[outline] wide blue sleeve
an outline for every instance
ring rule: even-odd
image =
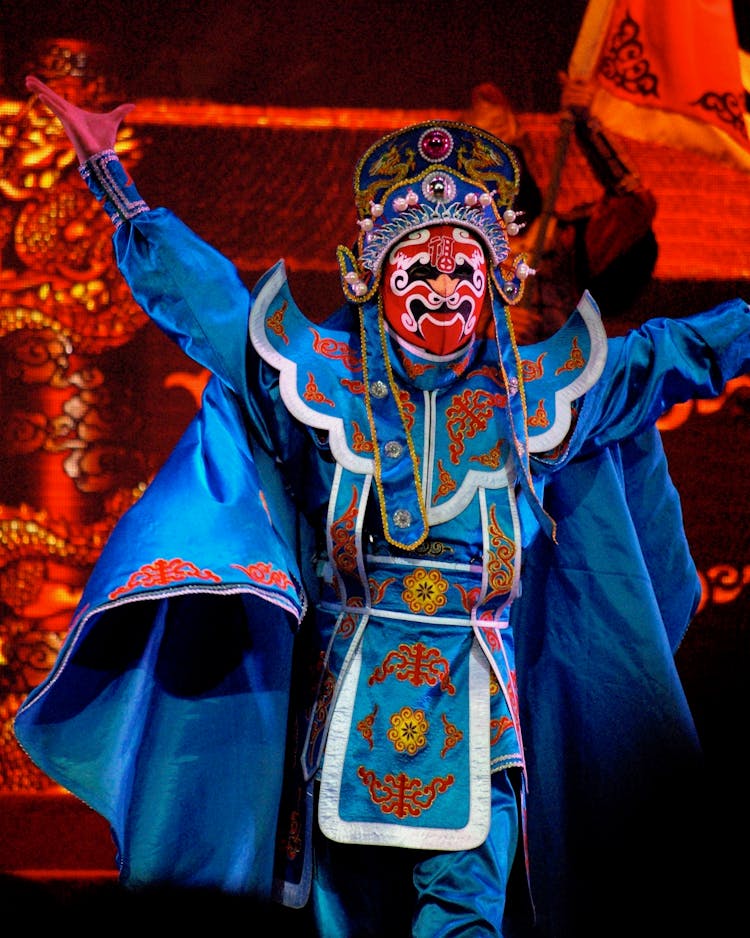
[[[128,284],[134,298],[150,318],[195,361],[208,369],[235,393],[246,399],[248,339],[248,319],[252,297],[233,263],[194,232],[166,208],[150,209],[114,151],[106,150],[92,156],[80,169],[81,176],[114,223],[113,245],[117,264]]]
[[[113,237],[116,261],[130,288],[134,298],[154,322],[181,347],[188,356],[215,374],[237,393],[243,393],[246,381],[248,338],[247,328],[250,305],[250,294],[232,263],[218,251],[204,241],[167,209],[159,208],[138,215],[127,224],[117,228]]]
[[[114,243],[119,265],[143,309],[191,356],[215,374],[205,388],[202,405],[157,476],[113,530],[88,581],[55,666],[21,706],[13,723],[19,744],[41,769],[110,821],[121,882],[131,885],[162,881],[270,896],[278,809],[283,780],[293,633],[307,606],[299,570],[296,513],[283,496],[276,464],[247,431],[258,418],[249,416],[248,310],[251,298],[233,266],[165,210],[150,211],[123,174],[114,154],[103,154],[95,189],[115,223]]]
[[[598,384],[586,394],[575,435],[584,454],[635,436],[653,426],[662,414],[674,405],[695,398],[709,398],[719,396],[728,380],[750,372],[750,307],[743,300],[736,299],[724,303],[711,310],[690,317],[678,319],[655,318],[623,336],[610,339],[606,365]]]

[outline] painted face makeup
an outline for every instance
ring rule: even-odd
[[[475,331],[487,288],[487,267],[483,246],[469,230],[451,225],[439,225],[414,231],[392,248],[385,261],[382,274],[384,315],[391,332],[408,351],[418,354],[422,351],[438,358],[451,358],[469,343]]]

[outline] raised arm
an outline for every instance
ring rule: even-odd
[[[119,127],[126,115],[134,109],[135,105],[131,103],[125,103],[108,112],[98,113],[84,110],[69,102],[35,76],[27,76],[25,82],[28,91],[38,96],[39,100],[49,108],[61,123],[75,150],[81,164],[95,154],[114,147]]]
[[[247,321],[250,297],[233,264],[194,233],[166,208],[151,210],[115,152],[115,142],[122,119],[135,107],[126,103],[106,113],[91,112],[74,105],[33,75],[26,78],[26,88],[48,107],[62,125],[80,161],[79,174],[109,216],[115,228],[113,239],[116,263],[140,306],[191,358],[218,375],[234,389],[244,388],[246,380]]]

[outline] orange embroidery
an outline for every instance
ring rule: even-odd
[[[407,817],[418,817],[425,811],[430,809],[438,796],[448,790],[455,780],[453,775],[449,774],[443,778],[437,777],[425,785],[420,778],[410,778],[402,772],[395,776],[388,772],[381,781],[373,772],[360,765],[357,775],[367,788],[373,803],[378,806],[383,814],[391,814],[400,819]]]
[[[456,746],[463,738],[463,732],[457,728],[454,724],[448,721],[447,717],[443,713],[442,719],[445,737],[443,747],[440,754],[441,758],[444,758],[448,751]]]
[[[119,587],[109,594],[109,598],[113,599],[132,591],[137,588],[144,588],[167,585],[187,579],[194,578],[220,583],[222,578],[209,570],[202,570],[193,563],[179,558],[174,558],[170,560],[159,558],[151,563],[143,565],[136,571],[130,575],[125,585]]]
[[[501,438],[497,443],[490,451],[481,455],[470,456],[470,461],[476,461],[485,466],[491,469],[495,469],[499,468],[501,461],[502,447],[504,442]]]
[[[499,719],[493,719],[490,721],[491,745],[493,745],[499,741],[503,734],[513,727],[513,722],[509,717],[504,716],[498,720]]]
[[[289,819],[289,827],[288,834],[282,841],[285,848],[285,854],[289,860],[293,860],[298,856],[302,849],[303,843],[303,834],[299,811],[296,810],[291,812]]]
[[[467,591],[462,585],[457,583],[452,585],[459,590],[463,607],[469,613],[475,606],[481,591],[480,587],[473,587]]]
[[[373,452],[373,443],[368,439],[367,439],[356,421],[352,420],[352,446],[355,452]]]
[[[339,360],[349,371],[358,372],[362,370],[362,364],[361,359],[352,349],[347,343],[337,341],[327,337],[322,339],[317,329],[311,328],[314,337],[313,346],[313,350],[327,358],[333,360]]]
[[[496,505],[491,505],[489,513],[489,543],[491,551],[487,566],[489,591],[487,599],[497,595],[501,595],[509,591],[513,580],[513,563],[515,555],[515,543],[502,530],[497,520]]]
[[[361,380],[357,380],[341,378],[340,380],[340,384],[352,393],[360,395],[364,394],[365,387],[363,382]]]
[[[585,360],[583,354],[578,344],[578,338],[574,335],[571,345],[570,357],[566,362],[555,371],[555,375],[568,371],[577,370],[585,366]]]
[[[425,685],[433,687],[439,684],[442,691],[451,695],[455,695],[455,688],[450,679],[450,665],[437,648],[428,648],[422,641],[411,645],[403,643],[398,646],[398,650],[389,652],[386,656],[381,666],[375,668],[368,680],[368,684],[382,683],[390,675],[401,681],[409,681],[413,686],[418,687]]]
[[[544,352],[534,362],[524,359],[521,364],[522,378],[525,382],[532,381],[544,375],[543,360],[548,353]]]
[[[378,707],[376,703],[373,711],[357,723],[357,729],[368,744],[371,751],[374,748],[372,727],[378,711]]]
[[[287,346],[289,342],[288,336],[284,332],[283,321],[284,315],[288,307],[288,301],[284,301],[281,306],[266,318],[265,322],[269,330],[281,338]]]
[[[349,505],[344,514],[332,522],[330,532],[332,547],[331,554],[336,568],[344,573],[351,574],[356,570],[356,547],[353,535],[357,516],[358,490],[356,486],[352,486],[352,496]]]
[[[399,390],[398,397],[404,417],[404,422],[408,430],[412,430],[414,423],[415,405],[413,404],[407,391],[403,390]]]
[[[315,709],[311,720],[309,741],[310,750],[312,750],[318,737],[325,726],[336,682],[330,670],[327,667],[325,673],[320,685],[320,690],[315,705]]]
[[[334,407],[335,405],[333,401],[322,394],[319,390],[314,376],[311,371],[307,373],[308,379],[303,396],[306,400],[310,400],[319,403],[324,403]]]
[[[396,577],[389,577],[381,582],[379,582],[373,578],[368,578],[368,582],[371,595],[371,604],[374,606],[381,602],[385,594],[387,587],[395,581]]]
[[[408,359],[404,358],[403,361],[404,367],[408,377],[411,379],[418,378],[428,371],[434,369],[434,365],[424,365],[409,361]]]
[[[467,380],[476,376],[479,376],[488,378],[500,387],[503,387],[503,383],[499,372],[497,368],[485,365],[480,368],[473,370],[467,374]]]
[[[437,467],[440,483],[433,497],[433,505],[437,502],[439,498],[445,496],[456,489],[456,483],[444,467],[442,459],[438,459]]]
[[[528,422],[529,426],[534,427],[547,427],[549,424],[549,419],[546,412],[544,399],[540,399],[537,405],[536,411],[533,415],[529,415]]]
[[[460,360],[455,361],[449,365],[450,370],[456,375],[459,376],[466,370],[472,353],[470,348]]]
[[[285,572],[277,568],[273,568],[268,562],[258,562],[248,566],[232,564],[232,567],[241,571],[255,581],[261,584],[279,586],[286,590],[293,585],[293,582]]]
[[[494,651],[500,650],[502,646],[497,629],[495,628],[483,628],[482,632],[489,648]],[[491,676],[490,691],[491,694],[495,692],[499,687],[493,673]],[[495,682],[493,686],[493,681]]]
[[[345,613],[339,623],[337,629],[337,634],[343,637],[351,637],[355,631],[356,625],[355,617],[350,613]]]
[[[459,459],[465,448],[464,439],[471,439],[486,428],[493,415],[495,407],[506,407],[507,399],[504,394],[492,393],[485,390],[476,390],[466,389],[461,394],[453,396],[450,404],[446,411],[446,426],[451,442],[448,448],[452,464],[458,464]]]

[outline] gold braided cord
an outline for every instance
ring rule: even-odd
[[[523,444],[524,452],[528,454],[528,418],[527,403],[522,368],[522,362],[509,309],[506,305],[502,307],[509,335],[517,372],[518,392],[520,396],[523,420]],[[545,515],[550,520],[552,528],[552,539],[557,544],[556,530],[557,526],[555,521],[544,508],[536,493],[528,464],[527,459],[521,459],[521,468],[527,481],[531,495],[536,499]],[[504,384],[509,394],[508,407],[510,411],[510,384],[503,360],[502,351],[499,344],[500,338],[496,331],[496,341],[498,345],[498,360]],[[514,420],[510,418],[509,424],[518,456],[518,439]],[[492,289],[490,284],[490,293]]]
[[[413,480],[415,485],[418,503],[425,533],[413,545],[404,545],[392,540],[386,532],[387,539],[396,546],[403,547],[410,550],[420,545],[426,538],[429,529],[424,499],[422,493],[422,484],[418,459],[414,445],[412,435],[408,428],[408,423],[394,377],[388,348],[383,309],[383,295],[381,291],[378,298],[378,327],[384,359],[390,390],[394,397],[406,438],[413,469]]]
[[[372,409],[365,323],[366,309],[360,306],[360,335],[365,401],[367,415],[373,442],[373,455],[375,466],[374,480],[378,495],[384,534],[389,543],[404,550],[412,550],[421,545],[428,536],[428,527],[424,502],[421,493],[421,482],[415,448],[409,430],[392,371],[386,343],[386,337],[383,325],[382,294],[378,299],[378,325],[385,362],[390,392],[394,397],[406,437],[414,472],[413,476],[417,491],[417,495],[425,530],[423,535],[415,542],[409,545],[395,539],[391,536],[386,507],[385,494],[382,483],[382,469],[376,424]]]

